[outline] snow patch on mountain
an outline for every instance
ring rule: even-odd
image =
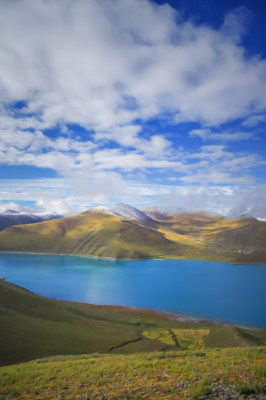
[[[136,208],[124,203],[117,203],[117,204],[110,206],[98,206],[91,209],[90,211],[95,212],[103,213],[116,216],[121,218],[138,221],[147,222],[154,222],[152,218],[151,218],[141,211]]]

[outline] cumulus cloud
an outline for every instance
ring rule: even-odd
[[[30,132],[16,132],[6,136],[0,133],[2,140],[0,147],[0,154],[2,163],[17,165],[26,164],[41,168],[48,168],[53,169],[66,178],[68,183],[72,181],[72,188],[79,193],[84,185],[83,194],[87,193],[89,202],[93,198],[100,198],[100,190],[102,194],[102,200],[106,196],[110,198],[112,192],[122,192],[118,187],[124,188],[125,175],[140,172],[145,175],[153,174],[155,170],[169,175],[169,179],[189,183],[198,183],[224,184],[233,183],[243,185],[253,183],[254,179],[250,173],[254,167],[262,165],[263,161],[255,154],[229,151],[225,145],[217,144],[205,145],[193,151],[179,150],[174,150],[169,141],[160,135],[155,135],[148,139],[135,139],[135,148],[129,150],[122,148],[101,148],[90,141],[82,142],[76,139],[63,137],[54,139],[49,138],[40,131]]]
[[[252,134],[240,129],[232,131],[220,128],[231,121],[243,120],[243,126],[252,127],[265,120],[266,100],[266,61],[260,57],[247,54],[240,43],[250,20],[250,14],[243,6],[228,14],[219,29],[184,19],[169,4],[160,5],[148,0],[36,0],[2,1],[0,19],[0,57],[1,61],[0,94],[0,163],[11,165],[27,165],[55,170],[72,187],[61,196],[60,190],[39,188],[26,190],[24,185],[19,193],[15,191],[13,200],[32,198],[41,209],[61,210],[65,213],[85,209],[90,203],[125,199],[142,203],[156,197],[156,189],[165,194],[165,189],[154,184],[138,192],[135,185],[128,184],[127,178],[142,173],[143,181],[156,170],[169,182],[207,185],[249,185],[253,183],[252,169],[263,162],[257,155],[229,151],[231,143],[250,139]],[[198,148],[188,149],[178,148],[178,126],[173,136],[167,135],[163,128],[153,130],[149,123],[157,118],[170,123],[194,122],[201,128],[188,132],[191,138],[197,137],[208,143]],[[198,198],[212,199],[215,195],[210,191],[209,198],[203,189]],[[2,198],[8,201],[8,192],[3,189]],[[73,199],[68,193],[74,189]],[[79,127],[76,132],[73,126]]]
[[[179,186],[175,186],[159,194],[157,198],[159,210],[172,213],[179,212],[185,212],[204,211],[236,218],[242,215],[246,215],[261,219],[266,219],[266,185],[264,184],[257,187],[252,187],[252,186],[243,188],[230,185],[220,186]]]
[[[246,214],[253,217],[261,219],[266,220],[266,184],[263,184],[249,190],[242,190],[241,195],[239,196],[235,205],[230,211],[229,215],[233,216],[238,215]]]
[[[120,174],[114,172],[92,171],[87,170],[85,171],[75,172],[70,175],[68,179],[75,191],[78,195],[84,198],[90,203],[100,203],[112,200],[122,195],[126,188],[126,185],[124,180]]]
[[[204,186],[191,186],[173,186],[163,193],[158,194],[158,208],[163,212],[171,212],[169,213],[182,212],[207,211],[216,213],[227,214],[230,210],[234,189],[230,186],[223,187],[215,186],[210,187],[206,185]]]
[[[36,205],[38,208],[38,214],[47,215],[47,214],[54,215],[58,215],[67,216],[75,214],[78,211],[72,207],[74,206],[68,203],[67,199],[42,198],[40,198],[36,201]]]
[[[24,179],[0,180],[0,209],[4,214],[9,208],[21,213],[34,213],[40,215],[55,214],[66,215],[73,215],[85,210],[88,208],[88,204],[81,199],[71,193],[70,187],[66,183],[64,179],[57,178],[49,179]]]
[[[77,194],[73,193],[62,179],[19,180],[0,182],[0,212],[4,213],[9,209],[24,213],[33,213],[44,215],[51,214],[74,215],[98,204],[107,205],[118,202],[128,203],[139,208],[157,204],[160,211],[167,212],[187,212],[202,211],[234,217],[246,214],[261,219],[266,219],[266,184],[255,186],[218,185],[181,185],[150,183],[143,177],[142,181],[128,180],[121,182],[121,177],[107,175],[95,176],[95,181],[89,182],[89,176],[73,176],[77,183]],[[30,204],[35,202],[35,207],[18,203],[22,202]],[[103,193],[100,187],[102,183],[107,187]],[[113,190],[110,190],[109,183],[110,179]],[[94,195],[90,194],[95,190]]]
[[[227,15],[220,31],[204,25],[197,25],[189,21],[182,21],[175,10],[168,5],[158,5],[147,0],[81,0],[64,2],[59,0],[53,2],[22,0],[18,2],[3,0],[1,4],[0,27],[0,53],[1,59],[0,100],[7,107],[18,101],[24,101],[17,124],[25,124],[29,115],[36,114],[39,118],[31,118],[32,127],[39,129],[41,123],[47,127],[59,124],[75,123],[98,132],[115,127],[130,125],[137,119],[148,119],[166,112],[175,114],[177,119],[200,121],[214,125],[238,118],[246,117],[251,113],[264,111],[266,106],[265,93],[266,72],[265,61],[256,57],[247,57],[238,42],[243,32],[247,11],[241,8]]]
[[[247,27],[253,18],[253,14],[245,7],[241,6],[236,8],[227,14],[224,19],[224,22],[221,29],[223,33],[229,37],[229,38],[234,40],[237,42],[239,42],[243,36],[243,35],[247,33]]]

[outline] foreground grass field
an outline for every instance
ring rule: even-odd
[[[223,394],[223,399],[237,399],[237,393],[251,396],[246,398],[265,398],[265,379],[266,375],[265,354],[265,347],[246,348],[222,349],[215,349],[198,352],[191,351],[142,353],[127,355],[103,355],[95,354],[91,355],[45,358],[22,364],[0,368],[0,398],[5,400],[12,399],[77,399],[81,400],[90,399],[132,399],[136,400],[147,399],[197,399],[207,394],[214,399]]]
[[[265,399],[266,355],[266,332],[247,329],[207,322],[183,321],[175,317],[142,310],[136,310],[120,307],[98,306],[54,300],[42,297],[15,285],[0,280],[0,375],[0,399],[54,399],[58,400],[75,399],[80,400],[99,399],[197,399],[205,394],[214,399],[223,394],[222,400],[238,399],[236,392],[250,394],[252,399]]]

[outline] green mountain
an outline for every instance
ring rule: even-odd
[[[9,251],[30,252],[75,254],[91,256],[131,259],[161,258],[166,259],[191,259],[224,261],[231,263],[266,263],[266,222],[262,222],[252,218],[229,219],[221,216],[213,216],[199,213],[172,215],[165,215],[149,212],[145,213],[127,205],[119,204],[108,208],[104,207],[97,207],[73,217],[64,218],[27,225],[17,225],[6,229],[0,233],[0,251]]]

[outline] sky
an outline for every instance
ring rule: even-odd
[[[246,214],[266,220],[266,30],[265,26],[266,2],[258,0],[173,0],[168,2],[145,0],[0,0],[0,214],[12,210],[22,213],[31,213],[73,215],[97,205],[107,205],[122,202],[141,208],[157,205],[160,210],[171,212],[203,210],[232,217]]]

